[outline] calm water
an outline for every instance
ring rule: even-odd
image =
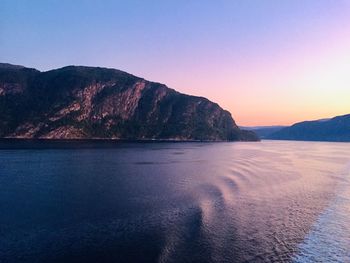
[[[40,149],[0,149],[0,262],[294,262],[350,262],[350,144],[338,143],[265,141],[257,143],[119,143],[73,144],[63,149],[56,149],[40,144]]]

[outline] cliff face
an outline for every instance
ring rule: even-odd
[[[32,69],[6,64],[0,64],[0,137],[69,139],[78,138],[148,139],[208,140],[216,141],[223,140],[258,140],[254,132],[242,131],[237,127],[229,112],[223,110],[216,104],[204,98],[182,94],[161,84],[147,81],[124,72],[113,69],[69,66],[60,69],[43,72]]]
[[[346,142],[350,142],[350,114],[346,114],[348,115],[339,116],[329,119],[312,121],[308,121],[297,123],[289,127],[284,128],[279,131],[272,134],[267,137],[268,139],[287,140],[294,140],[317,141],[325,141]]]

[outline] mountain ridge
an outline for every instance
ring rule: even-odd
[[[336,116],[332,118],[323,119],[311,121],[304,121],[296,123],[288,127],[282,129],[278,131],[267,136],[266,139],[285,140],[294,140],[317,141],[322,141],[345,142],[350,142],[350,114],[346,114],[344,115]]]
[[[99,67],[69,66],[43,72],[30,68],[2,63],[0,67],[0,137],[15,138],[80,139],[94,138],[109,139],[192,140],[219,141],[254,141],[258,140],[257,136],[252,132],[240,130],[229,112],[224,110],[217,104],[203,97],[187,95],[170,88],[163,84],[149,81],[126,72],[115,69]]]

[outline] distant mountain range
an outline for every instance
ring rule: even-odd
[[[268,136],[288,126],[254,126],[250,127],[246,126],[241,126],[239,127],[243,130],[247,130],[255,132],[259,137],[259,138],[264,139]]]
[[[312,121],[306,121],[297,123],[289,127],[286,127],[270,134],[263,138],[269,139],[284,140],[294,140],[317,141],[323,141],[346,142],[350,142],[350,114],[346,114],[348,115],[339,116],[329,119],[324,119]]]
[[[38,70],[10,64],[0,63],[0,137],[5,138],[85,139],[96,138],[142,140],[146,139],[228,141],[254,141],[259,139],[254,132],[241,130],[235,123],[229,112],[224,110],[217,104],[212,102],[205,98],[182,94],[162,84],[148,81],[119,70],[95,67],[69,66],[44,72]]]

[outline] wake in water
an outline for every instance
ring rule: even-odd
[[[306,237],[304,242],[300,247],[300,252],[293,261],[296,263],[329,262],[350,262],[350,163],[344,173],[345,174],[340,175],[341,181],[336,193],[334,200],[326,210],[322,213],[311,231]]]

